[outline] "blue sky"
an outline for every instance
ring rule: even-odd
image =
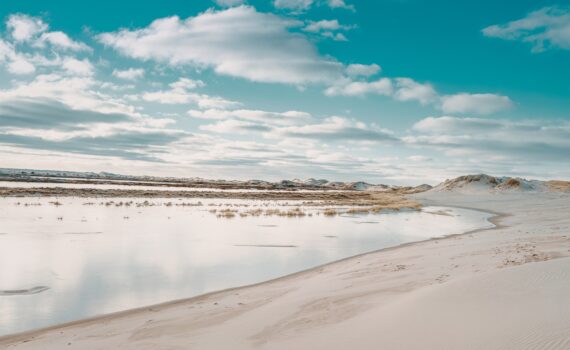
[[[388,183],[435,183],[447,177],[476,172],[542,178],[570,178],[570,4],[551,1],[446,1],[390,0],[380,1],[330,0],[109,1],[7,1],[0,8],[0,155],[2,166],[217,178],[268,179],[319,177],[338,180],[363,180]]]

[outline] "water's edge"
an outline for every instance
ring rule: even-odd
[[[451,208],[465,209],[492,215],[485,221],[494,226],[475,229],[460,233],[428,238],[421,240],[399,244],[394,246],[382,248],[332,261],[295,272],[278,277],[250,284],[231,287],[209,292],[191,297],[176,299],[164,302],[94,316],[72,321],[10,334],[0,335],[0,340],[5,341],[17,341],[21,338],[26,338],[32,335],[35,336],[52,330],[65,328],[80,325],[86,325],[96,323],[106,319],[121,317],[127,317],[133,314],[150,309],[154,309],[173,306],[179,304],[198,301],[212,296],[218,294],[237,291],[248,288],[252,288],[280,281],[284,281],[328,267],[351,260],[374,254],[380,254],[384,252],[396,250],[436,240],[444,240],[459,236],[471,234],[479,232],[496,230],[506,226],[501,223],[501,221],[512,214],[502,213],[461,206],[457,206],[444,204],[438,204]]]

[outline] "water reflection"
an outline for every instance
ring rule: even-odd
[[[60,199],[61,205],[48,204],[49,199],[0,198],[0,221],[2,225],[0,240],[0,291],[34,290],[38,293],[16,293],[0,295],[0,334],[7,334],[102,314],[205,293],[211,291],[258,282],[365,252],[440,235],[459,233],[489,225],[487,214],[469,210],[431,207],[425,212],[353,216],[289,218],[285,217],[253,217],[222,219],[208,212],[208,200],[203,200],[204,207],[161,206],[147,207],[118,207],[99,205],[84,205],[87,199]],[[445,210],[449,215],[437,214]]]

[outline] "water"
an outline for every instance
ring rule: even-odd
[[[161,186],[146,183],[137,182],[137,184],[126,185],[117,181],[112,184],[69,183],[26,182],[12,181],[0,181],[0,187],[13,188],[61,188],[84,189],[119,190],[134,190],[157,191],[181,191],[204,192],[287,192],[291,192],[290,190],[276,189],[254,189],[250,188],[236,189],[223,189],[211,187],[184,187],[170,186],[166,183],[159,183]],[[327,193],[336,192],[341,192],[341,190],[328,189],[324,190],[294,189],[295,192],[322,192],[326,191]]]
[[[111,312],[197,295],[216,290],[259,282],[358,254],[413,241],[492,226],[488,221],[489,214],[464,209],[429,207],[420,212],[327,217],[320,215],[300,218],[278,217],[236,217],[231,219],[219,218],[209,212],[219,200],[201,200],[202,206],[179,206],[175,204],[194,202],[199,200],[175,200],[173,206],[165,206],[166,201],[149,200],[157,206],[121,207],[100,205],[103,200],[60,198],[61,205],[50,204],[54,199],[40,198],[0,198],[0,292],[0,336]],[[268,207],[270,202],[236,200],[224,200],[224,204]]]

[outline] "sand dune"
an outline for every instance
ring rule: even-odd
[[[415,199],[427,204],[468,207],[497,212],[496,228],[416,243],[359,256],[257,285],[214,293],[199,297],[116,314],[15,336],[0,338],[0,346],[12,349],[310,349],[492,349],[568,349],[570,344],[570,218],[567,214],[570,201],[569,195],[554,193],[460,194],[435,192],[417,195]]]

